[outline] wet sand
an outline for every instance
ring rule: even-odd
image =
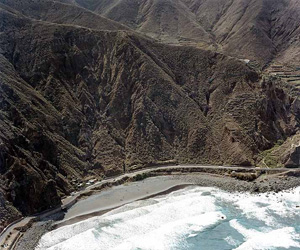
[[[165,195],[174,191],[179,190],[188,186],[190,186],[193,184],[184,184],[180,185],[174,186],[166,190],[138,199],[135,199],[131,201],[127,200],[123,203],[122,204],[117,206],[113,206],[107,209],[102,209],[98,207],[95,210],[95,212],[91,212],[87,210],[85,211],[87,212],[81,215],[77,215],[73,217],[68,219],[64,219],[57,222],[52,225],[51,229],[55,229],[64,226],[69,225],[91,218],[91,217],[100,216],[112,210],[120,207],[131,202],[133,202],[139,200],[143,200],[162,195]]]
[[[154,177],[148,178],[142,181],[134,182],[127,183],[122,185],[112,187],[106,190],[104,190],[79,201],[69,209],[66,212],[63,219],[54,224],[58,226],[74,223],[87,218],[94,216],[98,216],[103,214],[108,211],[121,206],[137,200],[149,198],[154,196],[168,193],[179,189],[187,186],[194,183],[191,181],[187,181],[169,176],[160,176],[158,177]]]

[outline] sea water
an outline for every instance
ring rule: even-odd
[[[191,186],[165,195],[138,201],[123,206],[101,216],[95,217],[48,232],[41,239],[36,249],[91,250],[101,249],[130,250],[148,250],[188,249],[195,250],[203,249],[208,250],[213,249],[219,250],[234,249],[241,250],[264,249],[289,249],[293,250],[300,249],[300,191],[300,187],[289,191],[271,194],[229,193],[216,188]]]

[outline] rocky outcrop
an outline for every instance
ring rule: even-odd
[[[300,165],[300,147],[299,145],[295,147],[289,156],[288,160],[285,164],[286,167],[289,168],[293,168],[298,167],[299,169]]]
[[[10,223],[20,218],[21,218],[22,215],[21,214],[11,203],[7,201],[6,197],[4,197],[4,191],[2,190],[0,190],[0,231],[1,231]]]

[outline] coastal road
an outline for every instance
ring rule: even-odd
[[[247,167],[225,166],[220,166],[214,165],[216,166],[208,165],[210,166],[200,165],[171,165],[169,166],[151,167],[140,169],[134,171],[128,172],[118,176],[112,177],[110,177],[95,183],[78,192],[77,192],[72,196],[70,196],[62,200],[62,206],[63,208],[67,207],[77,199],[80,195],[89,191],[97,187],[106,183],[109,183],[113,181],[117,181],[120,180],[125,177],[134,177],[135,175],[149,173],[155,171],[163,170],[170,171],[180,171],[180,169],[194,169],[198,170],[194,172],[201,172],[201,170],[206,170],[204,169],[213,170],[228,170],[239,171],[255,169],[255,168],[251,167]],[[287,169],[283,168],[279,168],[275,170],[279,171],[277,172],[283,171],[287,171]],[[261,169],[263,168],[259,168],[259,170],[271,170],[267,168]]]
[[[300,171],[300,169],[293,169],[279,168],[275,169],[263,168],[245,167],[231,166],[220,166],[190,165],[171,165],[167,166],[156,166],[140,169],[130,172],[122,174],[118,176],[107,178],[91,185],[82,190],[75,193],[73,195],[69,196],[62,200],[61,208],[66,209],[70,207],[75,204],[79,196],[92,190],[106,183],[112,183],[122,179],[122,178],[127,177],[131,178],[139,174],[142,174],[159,171],[190,172],[188,173],[199,172],[208,172],[214,170],[219,170],[244,171],[254,170],[267,171],[271,171],[275,173],[277,172],[280,173],[288,171]],[[43,214],[39,214],[38,216],[34,216],[26,217],[14,224],[8,227],[1,233],[0,237],[0,249],[9,249],[7,248],[2,248],[1,246],[6,243],[12,242],[13,236],[17,236],[16,232],[18,231],[15,229],[21,226],[25,226],[31,219],[38,217],[43,216]],[[7,239],[7,235],[11,234],[9,241]],[[48,215],[52,211],[48,211],[44,213]],[[57,211],[57,208],[52,210],[53,211]]]

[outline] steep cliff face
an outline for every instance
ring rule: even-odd
[[[249,165],[254,164],[259,152],[271,148],[276,142],[296,133],[299,117],[293,105],[295,101],[272,80],[264,79],[244,63],[221,54],[189,47],[159,44],[130,31],[104,31],[99,28],[90,29],[85,23],[79,26],[60,24],[45,16],[39,20],[5,5],[0,10],[0,177],[0,193],[1,211],[14,210],[12,218],[19,215],[37,212],[59,204],[60,197],[71,192],[75,188],[70,180],[90,176],[114,175],[127,169],[161,161],[174,159],[181,162]]]

